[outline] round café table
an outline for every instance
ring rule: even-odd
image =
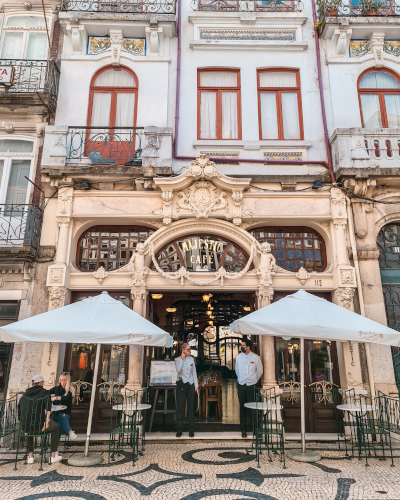
[[[151,408],[151,404],[136,404],[138,405],[132,404],[117,404],[119,405],[115,405],[111,408],[114,410],[119,410],[124,411],[122,410],[134,411],[138,411],[147,410]]]
[[[354,418],[356,423],[357,445],[358,450],[360,459],[362,452],[362,448],[363,438],[361,430],[361,419],[362,415],[370,411],[375,411],[378,407],[371,405],[357,405],[353,404],[347,404],[337,405],[336,408],[342,411],[347,411]]]
[[[274,411],[282,409],[283,407],[282,405],[266,402],[251,402],[249,403],[245,403],[244,405],[245,407],[253,410],[268,411]]]

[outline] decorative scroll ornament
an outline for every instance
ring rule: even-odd
[[[71,382],[71,388],[73,389],[72,393],[73,399],[73,403],[77,405],[85,399],[81,397],[81,393],[85,390],[92,387],[91,383],[79,380],[75,382]]]
[[[187,177],[199,177],[202,179],[206,178],[220,177],[222,175],[216,167],[215,163],[208,158],[203,154],[201,154],[200,157],[190,162],[189,166],[184,174]]]
[[[93,274],[93,276],[97,279],[99,284],[101,285],[106,277],[107,277],[109,273],[107,272],[103,266],[100,266]]]
[[[285,391],[283,393],[281,398],[285,397],[285,399],[293,404],[299,402],[300,390],[300,382],[289,381],[288,382],[284,382],[279,384],[279,387],[285,388],[288,387],[289,389],[289,395],[286,396]]]
[[[192,184],[188,189],[177,193],[180,199],[177,203],[177,213],[182,216],[186,213],[195,213],[197,218],[208,218],[208,215],[212,213],[221,212],[225,215],[228,215],[229,211],[226,192],[218,189],[212,184],[212,183],[202,180]]]
[[[339,298],[340,306],[347,309],[351,309],[355,292],[354,288],[350,288],[346,287],[347,288],[338,288],[337,291]]]
[[[306,281],[311,275],[311,274],[306,271],[302,266],[296,274],[296,277],[300,280],[300,284],[303,285],[304,285]]]
[[[249,259],[246,265],[241,271],[236,273],[228,272],[225,268],[221,267],[214,273],[216,277],[208,281],[199,281],[193,278],[190,273],[185,267],[180,267],[179,270],[173,273],[169,273],[162,270],[159,266],[154,253],[154,248],[152,244],[150,248],[150,253],[154,266],[158,273],[167,279],[172,280],[180,280],[183,287],[186,279],[192,283],[201,286],[208,286],[220,280],[221,286],[224,286],[225,279],[235,280],[239,279],[247,273],[252,263],[255,251],[256,251],[255,244],[253,243]]]
[[[65,287],[55,286],[50,286],[52,287],[48,287],[50,300],[50,310],[52,310],[60,307],[64,305],[64,297],[67,290]]]
[[[325,405],[332,402],[332,398],[329,394],[332,390],[333,386],[338,387],[337,385],[331,382],[327,381],[319,381],[308,385],[310,386],[308,387],[313,387],[316,391],[320,390],[322,392],[320,393],[316,392],[315,395],[318,399],[318,403],[319,401]]]

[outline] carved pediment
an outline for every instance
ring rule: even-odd
[[[186,171],[177,177],[161,178],[154,179],[155,186],[162,191],[163,207],[153,211],[153,214],[162,217],[165,226],[175,220],[182,218],[194,217],[199,218],[218,217],[230,220],[236,225],[240,225],[243,217],[251,217],[250,211],[242,209],[243,192],[249,187],[251,179],[240,179],[228,177],[220,172],[215,163],[204,155],[190,163]]]

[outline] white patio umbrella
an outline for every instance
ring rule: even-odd
[[[113,344],[172,347],[172,339],[169,334],[127,307],[121,302],[110,297],[106,291],[99,295],[4,326],[0,328],[0,341],[7,342],[19,342],[23,341],[42,342],[96,343],[97,345],[93,377],[94,385],[92,389],[84,457],[89,459],[87,465],[95,464],[96,456],[88,456],[92,417],[96,390],[95,390],[98,372],[100,352],[100,344]],[[85,465],[84,460],[78,465]]]
[[[299,291],[233,322],[230,326],[232,332],[248,335],[266,335],[282,337],[285,341],[293,337],[300,338],[300,376],[301,398],[301,429],[302,451],[301,456],[297,458],[301,461],[316,461],[320,458],[318,454],[306,452],[305,443],[304,373],[304,339],[311,339],[340,341],[367,342],[385,345],[400,346],[400,333],[383,325],[309,293],[304,290]]]

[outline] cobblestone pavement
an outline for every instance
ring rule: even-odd
[[[128,456],[122,455],[109,465],[106,446],[93,446],[90,451],[103,453],[103,464],[97,467],[83,468],[69,466],[65,460],[54,465],[45,464],[40,472],[39,464],[25,465],[21,455],[15,472],[13,454],[7,450],[0,450],[0,499],[17,500],[64,499],[103,500],[147,499],[152,500],[250,500],[355,500],[400,499],[400,443],[395,443],[394,456],[395,467],[391,467],[390,460],[371,459],[369,468],[365,466],[365,461],[356,459],[347,460],[343,451],[339,451],[335,444],[310,444],[310,448],[318,451],[324,457],[317,464],[304,464],[287,459],[285,470],[277,455],[269,463],[267,455],[262,454],[259,469],[252,455],[245,454],[247,443],[225,441],[208,443],[198,442],[175,444],[147,444],[144,453],[133,466]],[[83,451],[80,446],[70,450]],[[64,458],[70,457],[70,453],[63,453]],[[290,443],[290,448],[298,446]]]

